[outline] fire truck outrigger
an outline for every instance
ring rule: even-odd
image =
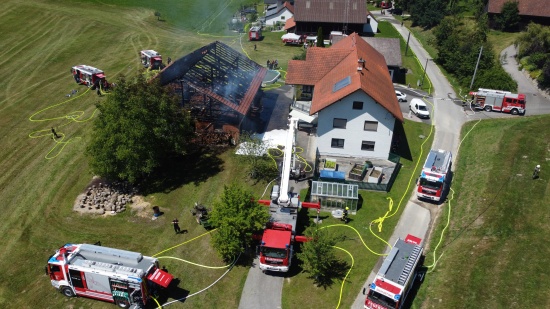
[[[114,303],[123,308],[143,308],[147,303],[149,298],[158,287],[168,287],[174,276],[160,269],[157,258],[144,256],[140,253],[88,244],[66,244],[59,249],[49,258],[46,271],[51,280],[51,284],[67,297],[80,296]]]
[[[260,269],[263,271],[288,272],[290,267],[294,251],[293,245],[294,241],[303,242],[307,241],[307,237],[295,235],[298,212],[301,207],[320,209],[320,203],[300,202],[298,194],[289,193],[289,179],[292,174],[299,175],[299,170],[295,169],[293,157],[295,142],[295,135],[298,119],[291,118],[285,144],[280,185],[275,185],[272,190],[271,196],[271,200],[258,200],[260,204],[267,205],[270,209],[271,217],[264,231],[259,248]]]
[[[476,109],[482,109],[487,112],[494,111],[498,111],[515,115],[521,114],[524,115],[526,111],[526,99],[525,94],[516,94],[506,91],[479,88],[478,92],[472,92],[468,93],[473,97],[472,104]]]
[[[406,240],[398,239],[382,264],[374,280],[369,286],[364,308],[367,309],[397,309],[402,308],[408,293],[412,287],[417,276],[423,249],[421,245],[421,239],[411,235],[407,235]]]
[[[452,154],[448,151],[442,150],[431,150],[428,154],[420,176],[418,180],[417,195],[418,198],[428,199],[436,202],[441,200],[441,197],[449,181],[449,173],[451,169]]]

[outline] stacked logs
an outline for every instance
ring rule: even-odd
[[[81,212],[86,213],[105,214],[106,212],[115,213],[119,213],[125,211],[128,204],[132,202],[132,198],[138,191],[126,182],[100,183],[89,186],[84,194],[79,195],[75,206],[75,210]]]

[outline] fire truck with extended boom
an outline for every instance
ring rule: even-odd
[[[443,150],[431,150],[428,155],[417,183],[418,187],[416,193],[418,198],[428,199],[436,202],[441,200],[442,194],[448,183],[450,170],[451,166],[452,156],[451,152]]]
[[[294,152],[295,140],[295,135],[298,119],[292,118],[290,121],[289,130],[287,134],[284,151],[280,185],[275,185],[272,190],[271,196],[271,200],[259,200],[258,202],[269,207],[271,217],[263,233],[259,250],[260,269],[263,271],[288,272],[294,252],[293,247],[294,241],[303,242],[307,241],[307,237],[295,235],[298,212],[301,207],[320,209],[320,203],[300,202],[297,194],[289,192],[289,180],[292,175],[299,175],[299,169],[295,168]]]
[[[498,111],[515,115],[521,114],[525,114],[526,110],[526,99],[525,94],[516,94],[506,91],[479,88],[478,92],[470,92],[469,94],[473,97],[472,104],[476,109],[482,109],[488,112],[493,111]]]
[[[156,258],[144,256],[140,253],[88,244],[66,244],[59,249],[49,258],[46,268],[46,272],[50,277],[52,285],[67,297],[80,296],[114,303],[123,308],[143,308],[147,303],[150,297],[158,287],[167,287],[174,277],[166,271],[159,269],[159,264]]]
[[[417,276],[422,253],[421,239],[408,234],[405,240],[398,238],[390,252],[386,257],[379,270],[374,280],[369,286],[364,308],[367,309],[397,309],[402,308],[408,293],[412,287]]]

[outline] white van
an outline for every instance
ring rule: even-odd
[[[416,98],[414,98],[410,101],[409,108],[417,117],[422,118],[428,118],[430,117],[430,113],[425,103],[425,102],[420,99]]]

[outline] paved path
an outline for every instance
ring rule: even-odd
[[[435,134],[432,148],[449,150],[454,154],[457,152],[461,127],[467,118],[462,108],[457,104],[453,103],[453,99],[456,99],[456,95],[447,80],[436,65],[429,60],[426,73],[432,82],[434,91],[433,97],[434,109],[433,125],[435,126]],[[417,201],[414,196],[407,204],[389,241],[392,245],[398,237],[404,238],[407,234],[411,234],[421,238],[426,241],[430,235],[431,231],[433,216],[432,218],[431,211],[435,213],[438,210],[432,205],[426,205]],[[409,47],[417,56],[421,64],[425,64],[427,59],[431,59],[429,55],[411,33]],[[380,11],[374,13],[378,20],[386,20],[392,23],[406,42],[409,32],[406,27],[401,26],[400,22],[394,19],[392,15],[380,15]],[[360,309],[364,308],[365,296],[361,287],[352,307],[354,309]],[[365,289],[374,279],[376,274],[372,270],[364,285]],[[373,270],[377,270],[380,266],[382,260],[381,258]]]
[[[518,84],[518,92],[526,94],[526,116],[533,115],[550,114],[550,100],[547,94],[541,92],[530,78],[526,76],[526,73],[518,70],[518,64],[515,58],[517,52],[514,46],[512,44],[501,52],[500,60],[503,67],[512,77]]]
[[[265,275],[259,268],[259,261],[256,257],[249,271],[243,290],[239,306],[238,309],[281,309],[281,301],[284,276],[275,274],[273,275]]]

